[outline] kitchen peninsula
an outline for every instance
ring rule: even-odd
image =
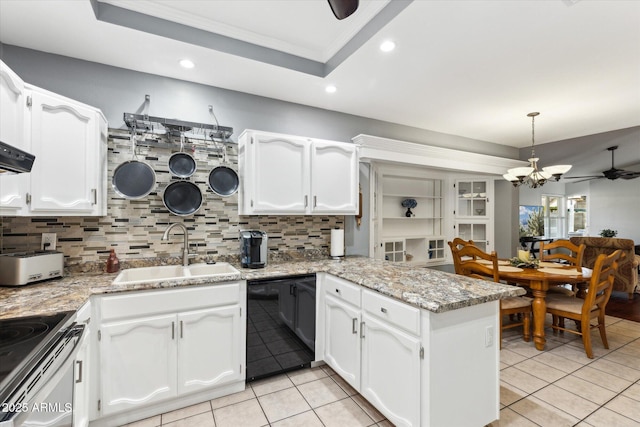
[[[244,284],[249,280],[316,273],[317,279],[316,361],[327,363],[357,389],[375,406],[397,425],[441,425],[452,422],[467,425],[485,425],[499,417],[499,357],[498,328],[499,298],[523,294],[521,288],[472,279],[424,268],[357,257],[349,257],[343,261],[325,260],[273,263],[260,270],[239,269],[240,273],[218,276],[214,280],[191,279],[119,286],[112,284],[115,274],[80,274],[19,288],[0,288],[1,318],[6,318],[78,310],[90,301],[92,311],[105,300],[135,295],[144,297],[188,289],[212,288],[232,282]],[[92,425],[107,425],[140,419],[156,410],[181,407],[187,401],[177,398],[156,403],[139,412],[131,410],[105,415],[90,408]],[[90,372],[98,377],[103,374],[96,367],[99,350],[94,347],[90,361],[93,365]],[[351,313],[345,334],[340,327],[342,308]],[[97,332],[100,325],[99,311],[93,311],[90,327]],[[233,392],[244,389],[244,376],[234,384]],[[343,361],[344,350],[357,360]],[[91,384],[100,384],[99,378],[91,378]],[[244,326],[241,343],[244,348]],[[467,410],[459,411],[462,404]]]

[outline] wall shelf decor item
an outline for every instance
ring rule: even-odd
[[[404,199],[401,204],[403,208],[407,208],[407,210],[405,214],[406,217],[411,217],[416,215],[410,210],[412,209],[416,207],[417,207],[417,201],[414,199]]]

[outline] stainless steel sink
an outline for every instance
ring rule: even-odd
[[[187,267],[172,265],[135,268],[122,270],[113,282],[113,284],[125,284],[148,283],[175,280],[179,280],[189,278],[199,278],[214,277],[224,275],[239,274],[238,270],[227,263],[218,263],[214,264],[194,264]]]

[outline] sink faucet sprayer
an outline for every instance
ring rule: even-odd
[[[169,225],[162,236],[161,240],[168,240],[169,232],[175,227],[182,228],[183,232],[184,239],[183,254],[183,266],[188,266],[188,261],[190,257],[195,257],[197,254],[189,254],[189,244],[188,229],[181,223],[174,223]]]

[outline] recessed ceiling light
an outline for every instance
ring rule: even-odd
[[[180,65],[184,68],[185,68],[189,69],[194,68],[195,64],[190,60],[186,59],[184,59],[180,61]]]
[[[382,50],[384,52],[389,52],[395,49],[396,46],[394,42],[389,40],[385,41],[380,45],[380,50]]]
[[[325,89],[326,92],[329,93],[335,93],[337,90],[336,86],[332,85],[328,85]]]

